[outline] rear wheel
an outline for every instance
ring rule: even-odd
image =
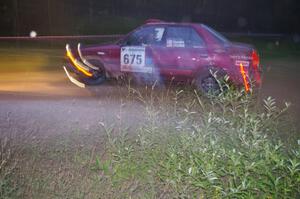
[[[213,75],[210,75],[202,77],[197,80],[197,85],[198,89],[199,89],[205,94],[209,94],[216,95],[220,93],[221,91],[220,85],[219,85],[217,81]]]
[[[224,78],[226,73],[222,69],[216,68],[211,68],[208,71],[201,73],[196,81],[196,85],[199,90],[205,94],[212,95],[217,95],[221,93],[225,88],[223,87],[221,88],[222,85],[221,85],[220,81]]]

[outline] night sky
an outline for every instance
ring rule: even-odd
[[[35,30],[41,35],[86,34],[121,33],[126,32],[141,23],[148,18],[159,18],[168,21],[188,21],[204,23],[213,27],[221,31],[234,32],[282,33],[293,34],[300,32],[300,0],[187,0],[154,0],[150,1],[142,0],[1,0],[0,5],[0,35],[27,35],[31,30]]]

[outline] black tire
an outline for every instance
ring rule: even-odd
[[[107,77],[106,79],[106,72],[103,70],[98,70],[100,71],[95,71],[93,72],[93,76],[91,77],[84,77],[82,75],[80,79],[86,84],[89,85],[97,85],[101,84],[106,81]]]
[[[226,73],[221,69],[215,68],[211,68],[205,72],[203,72],[200,74],[196,80],[196,85],[199,90],[203,93],[207,95],[219,95],[224,89],[221,88],[220,81],[217,81],[219,80],[223,80],[221,79],[224,78]],[[213,75],[216,72],[216,77]],[[218,79],[218,80],[215,78],[217,77]]]
[[[213,95],[218,95],[221,91],[220,85],[219,85],[217,81],[213,75],[206,75],[208,76],[203,76],[199,78],[198,79],[196,84],[197,84],[198,89],[204,93],[204,94]]]
[[[93,77],[89,78],[90,77],[82,78],[81,78],[84,83],[88,85],[98,85],[103,83],[104,81],[105,83],[106,77],[107,76],[101,76],[97,77]]]

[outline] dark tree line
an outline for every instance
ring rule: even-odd
[[[121,20],[125,18],[138,22],[148,18],[158,18],[169,21],[188,21],[205,23],[223,31],[242,32],[248,31],[255,32],[267,32],[296,33],[300,32],[300,0],[150,0],[47,0],[0,0],[0,35],[22,35],[26,34],[31,30],[36,30],[42,34],[55,34],[78,33],[83,32],[88,33],[90,29],[97,34],[97,24],[109,24],[110,18],[113,24],[119,21],[114,19],[119,19],[120,23],[127,23]]]

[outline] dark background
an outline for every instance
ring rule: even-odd
[[[122,33],[126,32],[138,25],[148,18],[157,18],[168,21],[189,21],[203,23],[210,25],[220,31],[231,32],[279,33],[290,34],[295,34],[300,32],[300,0],[147,0],[41,0],[0,0],[0,35],[4,36],[19,35],[28,35],[31,30],[37,31],[39,35],[90,34],[99,34]]]

